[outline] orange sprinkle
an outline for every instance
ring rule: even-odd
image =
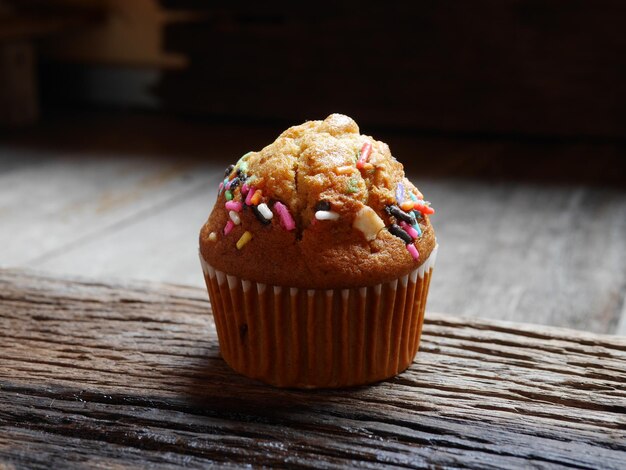
[[[371,163],[367,162],[364,162],[362,165],[361,169],[366,170],[364,171],[369,171],[374,169],[374,167]]]
[[[353,171],[353,167],[351,166],[341,166],[335,168],[335,173],[339,175],[350,173]]]
[[[250,200],[250,201],[252,204],[253,205],[257,205],[260,203],[262,195],[262,191],[260,190],[256,190],[256,191]]]
[[[416,210],[423,214],[427,215],[431,215],[435,214],[435,210],[431,207],[424,204],[420,201],[415,203],[415,210]]]
[[[404,201],[400,206],[402,210],[406,212],[414,209],[415,203],[412,201]]]

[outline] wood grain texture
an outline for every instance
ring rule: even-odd
[[[626,192],[569,185],[538,185],[501,182],[489,185],[476,181],[437,181],[413,179],[430,201],[436,201],[437,214],[432,220],[441,248],[437,262],[437,279],[431,286],[430,305],[435,311],[453,312],[460,315],[478,316],[567,327],[600,333],[614,333],[623,311],[626,292]]]
[[[0,244],[3,248],[0,262],[4,265],[38,265],[59,254],[143,219],[150,214],[164,210],[180,201],[204,191],[208,199],[211,188],[207,183],[215,171],[214,167],[181,161],[163,162],[138,156],[104,155],[92,152],[70,154],[56,151],[34,153],[17,148],[5,147],[1,151],[10,168],[0,172],[0,216],[3,228],[0,232]],[[31,164],[18,164],[22,157]]]
[[[6,466],[37,468],[60,467],[201,467],[213,464],[228,466],[255,465],[336,468],[344,467],[375,468],[383,466],[410,468],[454,467],[487,468],[622,468],[626,452],[626,339],[504,322],[473,320],[433,314],[427,315],[421,349],[411,369],[391,381],[349,390],[309,392],[273,389],[232,373],[220,358],[208,302],[203,290],[162,285],[123,285],[65,280],[3,269],[0,275],[0,462]]]

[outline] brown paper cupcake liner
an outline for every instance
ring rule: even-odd
[[[223,358],[236,372],[281,387],[310,388],[346,387],[379,381],[404,371],[412,362],[418,349],[430,281],[436,258],[437,246],[426,261],[411,273],[393,281],[368,287],[344,289],[306,289],[275,286],[243,280],[214,269],[200,256],[201,262],[210,299]]]

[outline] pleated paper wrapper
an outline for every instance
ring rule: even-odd
[[[404,371],[412,362],[418,349],[421,334],[428,291],[437,251],[437,246],[428,259],[411,273],[393,281],[367,287],[343,289],[309,289],[275,286],[243,280],[215,269],[200,256],[223,358],[236,371],[244,375],[280,387],[307,388],[330,388],[354,386],[383,380]]]

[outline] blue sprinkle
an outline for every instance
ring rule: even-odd
[[[410,197],[413,201],[417,202],[418,200],[416,196],[412,193],[410,193]]]
[[[411,226],[417,231],[419,237],[423,236],[422,235],[422,231],[419,225],[420,224],[416,222],[416,223]]]
[[[218,195],[222,195],[220,194],[226,189],[229,189],[227,188],[226,188],[226,184],[227,184],[229,180],[227,176],[223,181],[223,185],[221,189],[218,190]]]

